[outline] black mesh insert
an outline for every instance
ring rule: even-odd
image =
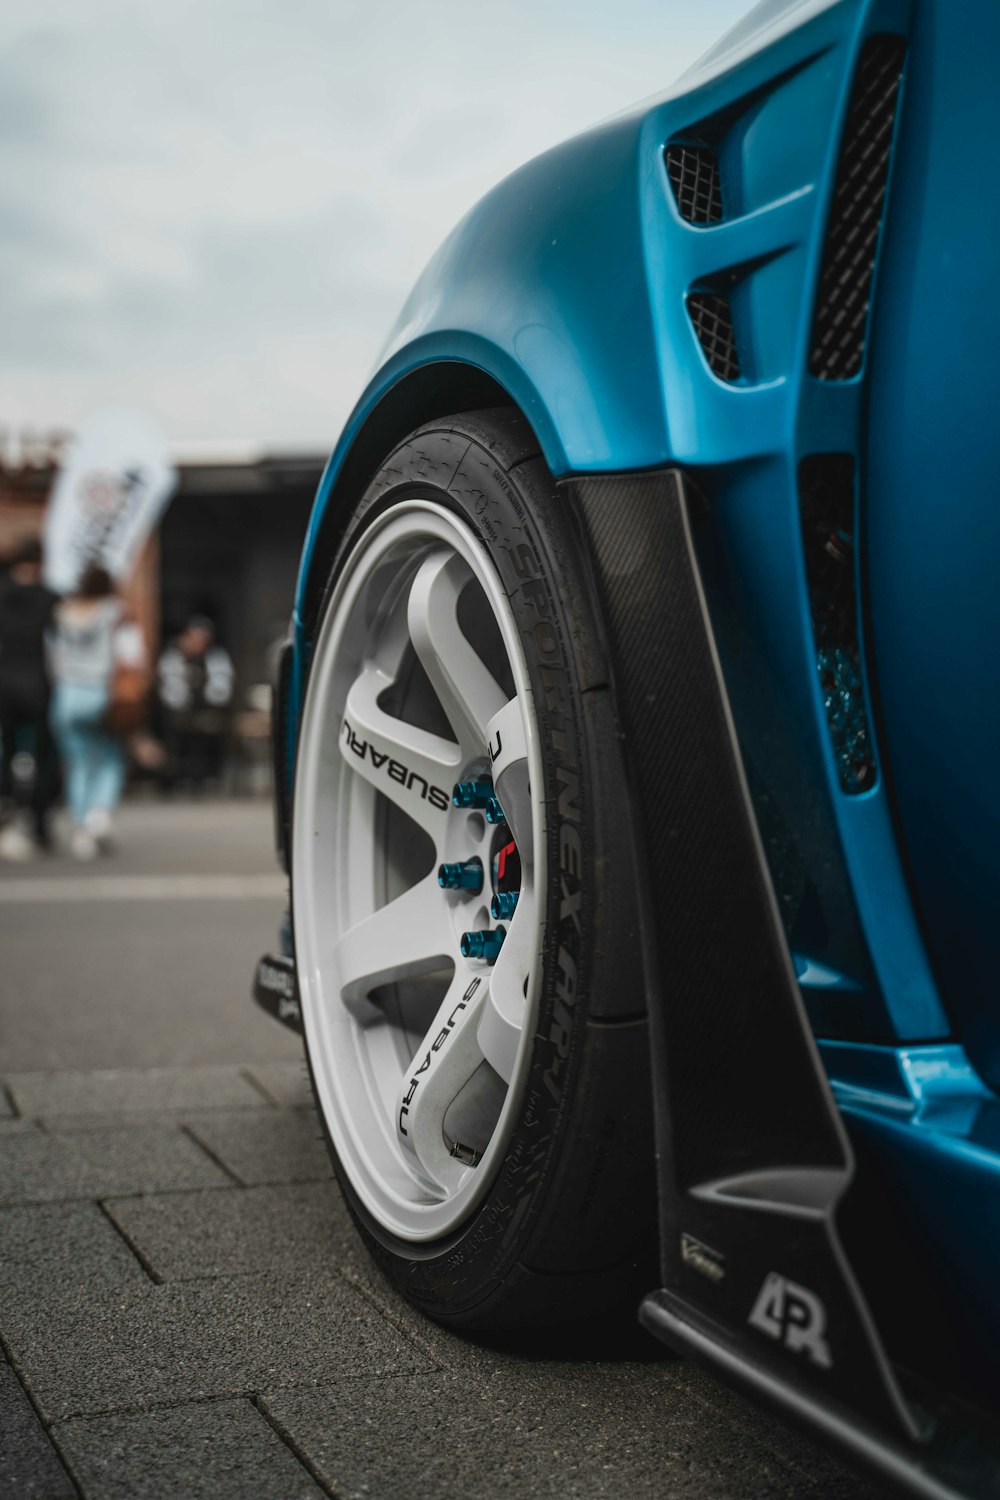
[[[688,294],[687,303],[689,315],[710,367],[720,379],[731,382],[739,379],[741,371],[734,330],[731,310],[728,298],[716,292],[697,291]]]
[[[855,74],[838,164],[835,190],[827,229],[814,316],[809,361],[810,372],[822,380],[843,380],[857,375],[863,363],[868,308],[888,175],[894,123],[905,52],[903,38],[877,34],[864,43]]]
[[[800,515],[818,674],[841,788],[854,795],[868,789],[875,783],[876,767],[865,701],[858,623],[854,483],[854,460],[849,454],[813,454],[801,462],[799,470]]]
[[[719,222],[723,215],[722,200],[717,155],[710,147],[673,144],[666,147],[665,158],[669,178],[681,217],[693,224],[707,224]]]

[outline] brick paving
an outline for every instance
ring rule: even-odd
[[[420,1318],[384,1283],[358,1243],[329,1170],[295,1038],[252,1009],[246,995],[253,958],[272,939],[281,899],[266,891],[195,902],[168,884],[173,875],[265,876],[271,869],[266,808],[233,805],[128,809],[115,875],[167,878],[163,899],[87,898],[87,874],[59,856],[25,870],[0,869],[0,933],[6,964],[0,1007],[0,1490],[3,1500],[185,1500],[310,1500],[314,1497],[427,1500],[469,1496],[875,1497],[875,1491],[809,1444],[696,1370],[630,1340],[620,1357],[589,1358],[585,1338],[502,1350],[458,1339]]]

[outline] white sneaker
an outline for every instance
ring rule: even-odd
[[[98,844],[91,832],[85,827],[77,827],[72,831],[70,843],[71,851],[75,858],[81,861],[93,861],[98,854]]]
[[[11,862],[22,863],[30,861],[34,854],[34,845],[25,830],[17,822],[12,822],[0,831],[0,858]]]
[[[111,814],[107,809],[97,808],[91,810],[86,817],[84,827],[100,851],[108,851],[113,841],[113,831]]]

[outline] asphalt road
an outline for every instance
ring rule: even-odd
[[[418,1316],[385,1285],[357,1243],[332,1180],[308,1093],[298,1040],[251,1006],[247,991],[253,960],[271,941],[284,903],[270,853],[270,814],[258,803],[187,803],[128,807],[117,855],[85,868],[58,854],[28,866],[0,866],[0,1343],[0,1497],[4,1500],[175,1500],[303,1500],[307,1497],[432,1500],[498,1495],[576,1497],[854,1497],[874,1500],[877,1492],[803,1439],[702,1374],[625,1334],[620,1351],[593,1358],[585,1336],[501,1350],[458,1340]]]

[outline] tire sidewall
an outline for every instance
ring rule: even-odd
[[[604,865],[593,813],[594,758],[583,694],[602,673],[603,657],[588,604],[589,578],[557,526],[546,525],[545,509],[525,494],[518,480],[484,444],[462,437],[458,462],[455,431],[431,429],[416,434],[390,456],[358,505],[335,557],[317,625],[318,638],[340,572],[368,529],[399,503],[423,498],[453,513],[479,543],[503,583],[521,643],[534,700],[544,777],[547,870],[541,974],[529,1065],[504,1155],[484,1199],[458,1231],[437,1241],[414,1243],[389,1235],[362,1203],[342,1165],[324,1119],[323,1126],[347,1203],[378,1263],[410,1299],[438,1318],[465,1320],[473,1309],[485,1316],[515,1264],[530,1258],[556,1165],[573,1134],[573,1086],[586,1018],[593,952],[603,944],[594,917],[605,908],[597,883]],[[293,858],[292,914],[296,905]]]

